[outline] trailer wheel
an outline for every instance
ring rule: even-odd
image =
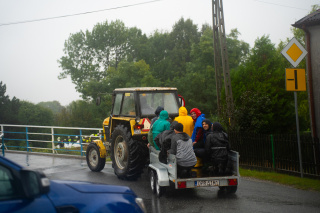
[[[226,187],[227,194],[228,193],[235,193],[237,190],[237,186],[230,186]]]
[[[105,166],[105,164],[106,158],[101,158],[100,156],[100,152],[98,146],[94,143],[90,143],[87,148],[86,151],[86,158],[87,164],[91,171],[96,172],[100,172]]]
[[[143,147],[139,142],[132,139],[131,134],[127,127],[122,126],[124,125],[118,125],[114,130],[112,134],[111,151],[111,158],[114,171],[118,178],[123,179],[134,180],[138,178],[141,174],[145,165],[147,159],[148,153],[143,149],[147,149],[147,146]]]
[[[156,180],[155,171],[151,170],[150,173],[150,183],[151,189],[153,193],[156,193],[156,181],[155,183]]]
[[[223,191],[226,189],[226,186],[219,186],[219,188],[222,192]]]
[[[160,197],[165,193],[166,189],[165,187],[159,185],[159,183],[157,175],[155,175],[156,179],[155,177],[155,188],[157,196]]]
[[[235,193],[237,190],[237,186],[219,186],[219,189],[222,191],[226,191],[228,193]]]

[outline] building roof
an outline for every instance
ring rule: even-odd
[[[320,9],[312,13],[299,20],[292,25],[292,26],[302,29],[300,28],[306,27],[318,25],[320,25]]]

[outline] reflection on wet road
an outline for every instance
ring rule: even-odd
[[[286,212],[290,213],[297,212],[306,212],[310,213],[315,212],[320,212],[320,192],[304,191],[281,185],[268,182],[242,178],[236,194],[227,194],[215,188],[206,187],[202,188],[177,190],[169,188],[164,196],[160,198],[156,197],[151,191],[150,187],[148,174],[144,173],[137,181],[126,181],[118,179],[114,174],[111,164],[107,164],[105,168],[100,173],[91,172],[87,166],[85,158],[80,159],[70,158],[63,158],[55,156],[29,155],[24,154],[6,153],[6,157],[26,167],[41,170],[51,179],[74,180],[120,185],[125,185],[131,187],[139,197],[143,198],[148,212],[168,213],[167,212],[183,213],[194,212],[196,213],[203,212]]]

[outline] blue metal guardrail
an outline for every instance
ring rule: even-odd
[[[2,152],[3,157],[6,150],[17,150],[29,152],[48,152],[55,154],[59,154],[60,151],[64,154],[67,154],[71,152],[80,152],[81,156],[85,155],[84,147],[93,139],[99,139],[102,135],[102,128],[92,128],[70,127],[46,126],[20,125],[0,124],[1,128],[0,135],[0,145]]]

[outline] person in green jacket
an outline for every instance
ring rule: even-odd
[[[159,150],[161,150],[160,149],[157,145],[154,140],[158,134],[166,130],[170,130],[170,122],[166,120],[169,118],[168,112],[165,110],[164,110],[160,112],[159,119],[156,121],[155,122],[152,127],[153,140],[153,144],[156,149]]]

